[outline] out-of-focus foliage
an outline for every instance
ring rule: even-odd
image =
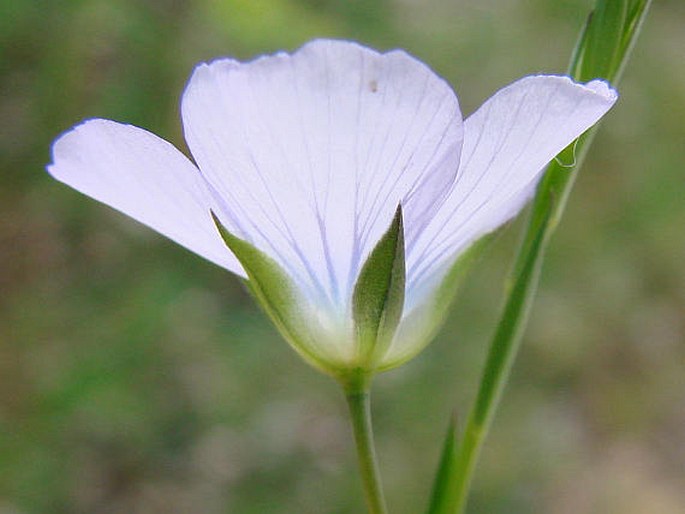
[[[583,0],[482,1],[458,0],[12,0],[0,5],[0,514],[217,513],[360,512],[363,508],[343,402],[334,382],[311,371],[280,339],[234,278],[118,214],[52,181],[44,172],[53,138],[86,116],[108,117],[145,127],[184,147],[176,106],[185,81],[196,62],[224,55],[248,58],[262,52],[293,48],[316,36],[357,39],[377,48],[403,47],[425,61],[455,86],[466,114],[499,87],[525,73],[562,71],[591,2]],[[620,102],[604,123],[573,195],[564,222],[551,244],[539,296],[519,360],[476,479],[471,511],[498,514],[541,512],[552,514],[608,512],[678,514],[685,504],[685,270],[685,124],[684,4],[679,0],[656,1],[622,84]],[[464,412],[473,395],[516,236],[512,226],[467,281],[443,334],[413,363],[377,378],[375,397],[376,430],[391,512],[416,513],[425,507],[442,437],[453,406]]]

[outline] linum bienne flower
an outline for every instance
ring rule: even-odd
[[[88,119],[56,139],[52,149],[52,162],[47,169],[53,177],[147,225],[199,255],[242,277],[285,338],[309,363],[343,380],[355,372],[365,375],[392,368],[412,358],[428,343],[440,322],[463,265],[475,243],[515,216],[532,195],[546,163],[609,111],[618,96],[605,82],[596,80],[583,85],[562,76],[540,75],[525,77],[501,89],[464,121],[452,88],[425,65],[399,49],[384,54],[349,41],[313,40],[291,54],[277,53],[246,62],[223,58],[196,66],[182,97],[181,110],[184,133],[193,161],[167,142],[140,128],[103,119]]]

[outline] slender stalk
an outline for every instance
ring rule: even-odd
[[[570,170],[555,162],[551,164],[540,186],[532,207],[530,218],[512,272],[512,286],[507,297],[504,309],[489,349],[477,397],[468,418],[463,437],[457,452],[454,470],[450,475],[450,486],[445,488],[450,496],[448,504],[454,507],[453,513],[464,513],[470,486],[478,457],[494,416],[520,344],[521,333],[524,328],[538,281],[540,268],[547,243],[562,214],[575,178],[590,145],[595,131],[593,130],[580,139],[576,147],[577,158],[574,167]],[[619,45],[614,51],[618,64],[606,69],[607,56],[587,55],[591,38],[601,38],[605,28],[616,31],[616,27],[602,27],[602,23],[614,23],[606,15],[608,3],[615,0],[598,0],[597,8],[606,18],[593,27],[586,27],[582,32],[568,72],[577,80],[595,77],[604,77],[615,85],[620,77],[652,0],[636,0],[632,2],[636,7],[624,26],[624,37],[618,40]],[[573,149],[567,149],[562,156],[563,162],[573,162]]]
[[[379,468],[374,445],[370,406],[370,395],[368,387],[346,388],[346,395],[356,446],[360,473],[365,494],[369,514],[387,514],[387,509],[381,483]]]
[[[457,454],[453,485],[450,492],[452,496],[451,504],[455,506],[455,512],[460,513],[464,511],[476,463],[512,367],[521,339],[521,333],[526,321],[538,279],[545,243],[549,236],[550,218],[543,218],[542,226],[533,242],[531,251],[520,265],[520,273],[514,284],[490,347],[476,401],[469,415],[465,431]]]

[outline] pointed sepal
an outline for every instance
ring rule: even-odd
[[[314,322],[306,313],[305,303],[301,299],[297,288],[287,273],[274,260],[251,244],[231,233],[212,211],[214,223],[226,245],[240,262],[248,277],[246,284],[260,306],[269,317],[286,340],[305,360],[317,368],[332,374],[337,373],[336,366],[317,350],[317,346],[313,338],[315,331]]]
[[[391,342],[401,318],[404,304],[406,275],[405,260],[404,231],[401,204],[397,209],[389,228],[373,249],[363,266],[356,283],[353,294],[353,317],[356,331],[358,354],[361,364],[373,367],[376,360],[381,357]]]
[[[399,366],[415,357],[435,336],[438,330],[442,326],[462,282],[468,272],[481,256],[483,251],[494,238],[497,232],[483,236],[462,253],[452,265],[435,291],[418,306],[405,314],[396,336],[396,342],[379,365],[378,370],[383,371],[389,370]],[[402,350],[395,351],[396,346]]]

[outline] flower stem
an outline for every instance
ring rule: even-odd
[[[356,446],[360,473],[365,493],[368,510],[370,514],[387,514],[387,509],[383,492],[373,437],[370,406],[370,395],[368,387],[346,388],[346,395]]]

